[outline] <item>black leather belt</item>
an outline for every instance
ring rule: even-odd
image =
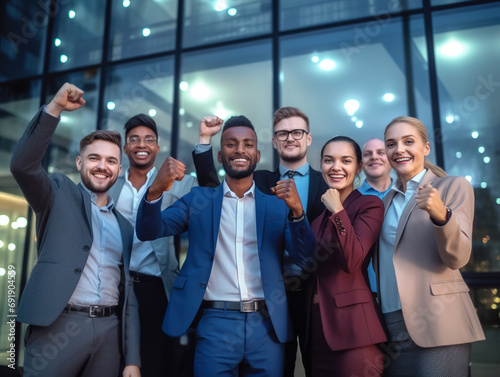
[[[266,312],[267,308],[264,299],[259,301],[241,301],[237,302],[231,301],[204,301],[203,304],[204,308],[227,310],[237,311],[244,312]]]
[[[103,317],[110,316],[118,312],[117,311],[118,306],[101,306],[97,305],[87,306],[78,306],[69,304],[65,306],[64,311],[68,313],[74,312],[79,313],[85,314],[88,316],[93,318],[98,317]]]
[[[149,275],[141,273],[134,271],[129,271],[130,276],[134,279],[134,282],[157,283],[163,284],[161,277],[152,275]]]

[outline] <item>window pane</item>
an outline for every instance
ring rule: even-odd
[[[160,151],[156,159],[156,166],[159,168],[163,162],[171,153],[171,148],[173,85],[173,59],[162,58],[144,62],[121,65],[109,70],[103,103],[105,117],[100,124],[105,128],[119,131],[124,139],[123,127],[127,120],[137,114],[143,113],[153,117],[158,127]],[[128,159],[124,158],[122,163],[124,168],[128,168]]]
[[[376,0],[370,2],[359,0],[347,0],[335,1],[313,0],[280,1],[280,30],[287,30],[347,20],[372,16],[376,18],[375,24],[378,22],[386,23],[389,16],[379,16],[382,15],[422,7],[422,0],[411,0],[403,2],[398,1]]]
[[[111,60],[117,60],[140,55],[151,54],[175,48],[177,15],[177,1],[161,1],[145,0],[141,1],[121,0],[113,0],[113,5],[110,32],[110,56]]]
[[[451,175],[467,176],[475,190],[476,200],[476,212],[473,239],[473,258],[466,269],[474,271],[500,271],[500,231],[499,227],[500,201],[500,180],[498,176],[500,165],[497,157],[500,140],[498,130],[500,91],[500,47],[498,43],[500,11],[499,4],[440,12],[433,17],[435,32],[434,37],[438,79],[443,143],[446,170]]]
[[[272,169],[273,165],[272,156],[272,85],[271,44],[266,42],[246,44],[240,47],[221,48],[202,53],[192,53],[185,56],[182,63],[182,74],[181,93],[179,158],[188,166],[188,173],[194,171],[191,154],[198,139],[200,122],[202,117],[208,115],[217,115],[225,120],[234,115],[244,115],[250,120],[256,129],[261,157],[256,169]],[[213,151],[215,157],[220,148],[220,134],[213,138]],[[216,162],[217,169],[222,169],[221,164]]]
[[[28,213],[28,205],[10,172],[9,166],[13,150],[18,140],[21,136],[32,117],[36,114],[40,103],[40,81],[34,81],[0,86],[0,124],[2,124],[2,131],[0,137],[0,301],[5,304],[0,305],[0,315],[4,318],[13,313],[9,312],[8,290],[12,283],[15,287],[14,292],[15,305],[13,309],[17,308],[18,301],[20,297],[23,261],[27,227]],[[9,339],[10,334],[10,327],[6,321],[1,321],[0,326],[0,353],[5,354],[13,341]],[[22,345],[23,333],[16,333],[17,341]],[[4,357],[0,361],[0,365],[7,365],[11,362]],[[31,260],[35,259],[34,245],[31,245]],[[21,361],[17,354],[17,361]],[[35,239],[32,233],[31,239]]]
[[[101,0],[94,0],[80,1],[72,0],[60,5],[60,10],[56,13],[54,21],[54,31],[50,62],[50,69],[56,71],[100,63],[102,59],[103,35],[105,12],[105,3]]]
[[[500,369],[500,360],[498,356],[500,351],[500,286],[493,288],[475,288],[471,289],[471,295],[484,331],[486,337],[486,341],[472,342],[471,359],[471,376],[480,377],[497,376]]]
[[[42,73],[44,56],[44,52],[46,33],[48,18],[52,13],[51,9],[47,9],[42,3],[28,2],[13,0],[6,2],[0,28],[1,32],[0,47],[0,81],[4,81],[12,79],[34,75]]]
[[[79,153],[79,145],[80,141],[83,137],[97,129],[98,84],[100,75],[98,70],[89,70],[82,72],[78,72],[60,76],[55,79],[50,80],[48,84],[48,95],[46,98],[46,103],[50,102],[55,94],[64,83],[68,82],[77,86],[85,92],[83,97],[87,103],[80,109],[70,112],[63,112],[50,147],[50,162],[48,168],[48,173],[58,172],[67,175],[76,182],[80,182],[80,175],[76,168],[75,160]]]
[[[272,25],[271,12],[272,0],[240,0],[232,1],[220,0],[207,2],[203,0],[186,0],[184,6],[184,19],[183,46],[188,47],[192,46],[219,42],[269,33],[271,32]]]
[[[415,52],[411,50],[411,56],[405,57],[403,45],[404,41],[402,20],[398,17],[380,28],[377,34],[361,43],[355,43],[359,31],[367,30],[369,23],[337,28],[333,31],[308,33],[303,35],[284,38],[281,44],[282,106],[297,106],[309,116],[312,136],[312,146],[308,150],[308,161],[314,168],[319,169],[320,157],[319,153],[325,141],[337,135],[350,136],[362,146],[369,139],[375,137],[382,139],[385,126],[396,116],[407,114],[409,108],[406,82],[407,60],[413,61]],[[430,101],[425,82],[417,95],[423,108]],[[420,19],[411,24],[409,28],[424,29]],[[424,74],[423,81],[427,80]]]

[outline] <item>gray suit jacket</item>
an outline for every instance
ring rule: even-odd
[[[49,176],[42,166],[41,161],[55,131],[59,120],[40,110],[29,124],[15,148],[11,162],[11,171],[26,199],[36,215],[37,255],[38,259],[20,299],[17,315],[18,321],[39,326],[49,326],[58,318],[74,291],[85,267],[93,241],[91,209],[91,198],[81,184],[77,185],[66,176],[59,173]],[[122,348],[126,365],[140,365],[139,342],[139,319],[136,299],[133,288],[133,282],[128,273],[132,242],[133,230],[129,222],[114,209],[121,231],[123,243],[123,267],[120,288],[120,302],[122,306]]]
[[[175,252],[173,237],[164,237],[151,241],[146,241],[151,243],[156,256],[159,262],[162,280],[168,300],[170,300],[170,294],[179,271],[179,264]],[[186,194],[197,184],[196,178],[186,174],[182,181],[175,181],[170,190],[163,193],[162,210],[166,208]],[[109,192],[109,194],[117,204],[125,182],[125,175],[121,175]],[[145,184],[148,188],[157,176],[155,171]],[[135,219],[133,225],[135,228]]]

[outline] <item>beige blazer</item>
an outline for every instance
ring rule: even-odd
[[[474,192],[469,182],[463,178],[450,176],[439,178],[429,170],[423,177],[420,186],[430,184],[437,189],[440,196],[445,205],[453,211],[447,225],[439,226],[433,224],[428,213],[416,206],[415,195],[411,198],[403,212],[396,232],[395,249],[393,259],[404,321],[412,339],[419,347],[431,347],[467,343],[485,339],[480,323],[469,295],[469,290],[458,269],[468,264],[472,247],[472,227],[474,212]],[[389,208],[395,193],[392,189],[384,198],[385,212]],[[378,277],[378,246],[374,255],[374,266]],[[395,185],[401,185],[399,179]]]

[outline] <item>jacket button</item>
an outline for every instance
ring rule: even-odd
[[[84,253],[85,252],[88,252],[90,249],[91,248],[87,245],[86,244],[83,248]]]
[[[83,271],[79,268],[77,268],[73,271],[77,274],[79,274]]]
[[[203,281],[200,285],[201,288],[205,288],[206,287],[206,283],[204,282]]]
[[[341,233],[341,235],[345,235],[347,233],[343,230],[339,233]]]

